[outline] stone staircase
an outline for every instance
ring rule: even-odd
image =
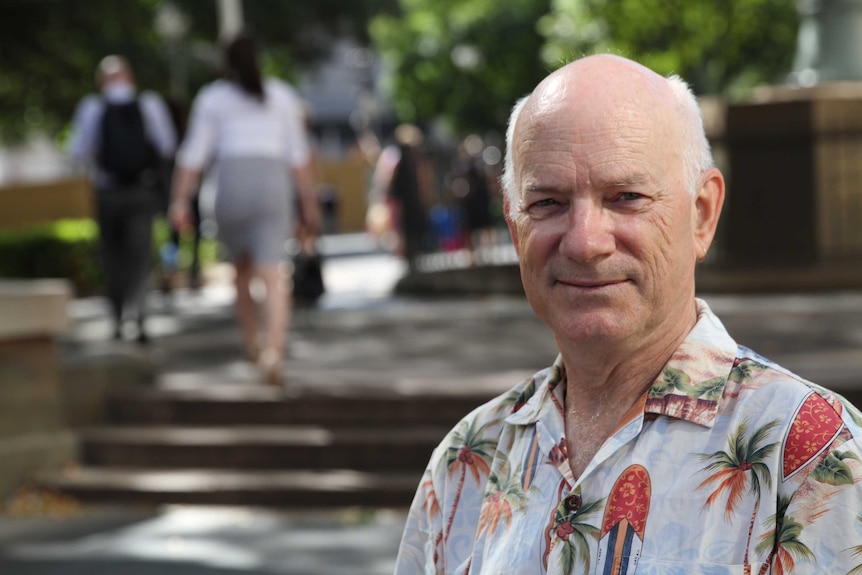
[[[61,491],[87,504],[179,504],[246,505],[293,508],[363,506],[403,507],[409,504],[431,452],[454,423],[489,396],[400,395],[389,393],[344,395],[304,393],[301,397],[286,398],[271,389],[256,387],[167,390],[143,385],[114,392],[109,396],[104,424],[79,430],[79,466],[40,478],[44,487]]]

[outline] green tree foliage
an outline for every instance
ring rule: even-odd
[[[503,129],[512,105],[517,98],[529,92],[548,71],[539,60],[543,40],[534,24],[551,8],[549,0],[402,0],[399,15],[381,15],[372,20],[370,31],[376,48],[388,65],[391,96],[399,119],[420,124],[440,117],[457,133]]]
[[[400,0],[400,13],[372,19],[371,37],[391,69],[390,87],[397,114],[402,121],[422,122],[441,117],[457,132],[503,128],[511,105],[518,97],[528,92],[546,73],[579,56],[596,52],[611,52],[631,57],[664,74],[677,73],[691,83],[697,93],[740,97],[756,84],[780,82],[791,69],[799,20],[794,0],[514,0],[503,2],[492,0]]]
[[[30,130],[40,129],[52,132],[62,126],[78,98],[93,88],[95,68],[99,58],[109,52],[123,52],[135,62],[155,44],[154,34],[150,28],[149,6],[142,2],[112,2],[105,0],[72,1],[20,0],[0,2],[0,134],[6,140],[17,139]],[[139,76],[147,77],[149,70],[140,65]]]
[[[794,0],[554,0],[551,12],[540,21],[540,31],[549,40],[543,51],[543,61],[554,68],[578,55],[595,52],[613,52],[635,59],[663,74],[676,73],[688,81],[698,94],[721,94],[732,97],[742,96],[754,85],[779,81],[790,71],[795,48],[798,25],[798,15]]]
[[[80,96],[95,89],[95,69],[101,57],[113,53],[125,55],[131,61],[140,86],[167,94],[169,89],[169,59],[177,57],[155,30],[154,23],[161,0],[0,0],[0,140],[15,141],[34,129],[56,135],[67,123]],[[300,67],[311,64],[326,53],[334,33],[352,35],[361,42],[366,39],[366,20],[379,11],[393,8],[396,0],[317,0],[306,2],[275,0],[244,0],[244,21],[260,40],[266,56],[267,70],[288,77]],[[190,26],[185,47],[189,54],[189,94],[217,74],[218,52],[214,45],[218,37],[218,13],[216,0],[174,0],[173,4],[188,15]],[[200,58],[201,53],[208,53],[210,58]]]

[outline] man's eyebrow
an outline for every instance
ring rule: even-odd
[[[604,176],[598,175],[591,178],[590,185],[595,188],[608,190],[613,189],[642,186],[654,181],[650,174],[641,172],[624,175],[612,175]],[[570,189],[570,182],[545,181],[540,178],[537,178],[524,182],[521,189],[523,194],[532,193],[567,193]]]
[[[652,180],[647,174],[641,173],[637,173],[619,177],[595,177],[592,182],[595,187],[602,189],[622,188],[646,184]]]
[[[564,193],[566,186],[535,180],[526,182],[523,184],[522,189],[524,194],[531,193]]]

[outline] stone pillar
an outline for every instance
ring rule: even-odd
[[[65,422],[60,381],[60,361],[56,340],[57,334],[67,326],[66,306],[72,290],[67,282],[59,280],[39,280],[33,281],[3,280],[0,284],[0,387],[0,497],[4,497],[16,486],[37,472],[55,469],[75,457],[75,439]]]
[[[801,20],[794,68],[787,85],[766,87],[757,91],[752,101],[729,105],[727,112],[727,134],[730,179],[721,244],[730,263],[777,264],[808,264],[829,260],[862,257],[862,0],[797,0]]]
[[[808,264],[820,261],[862,257],[862,83],[847,82],[823,84],[808,88],[774,87],[761,90],[756,101],[730,105],[727,111],[727,134],[730,164],[730,179],[726,206],[723,245],[727,258],[734,263],[773,264]]]

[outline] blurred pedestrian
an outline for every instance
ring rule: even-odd
[[[214,214],[218,237],[225,247],[235,269],[236,309],[248,359],[258,364],[265,382],[274,385],[283,384],[282,357],[290,316],[290,286],[287,280],[287,254],[285,245],[295,226],[294,197],[298,194],[303,223],[313,230],[320,228],[320,213],[312,185],[308,139],[303,123],[303,104],[293,89],[285,82],[261,75],[255,39],[242,32],[225,45],[224,77],[202,88],[194,100],[187,134],[177,155],[170,219],[181,230],[190,224],[190,199],[209,160],[213,157],[216,171],[216,192]],[[253,277],[260,277],[265,287],[263,340],[259,342],[257,306],[250,289]]]
[[[134,312],[138,328],[137,341],[146,344],[148,336],[145,326],[147,289],[151,266],[152,228],[160,191],[167,184],[168,164],[175,150],[176,136],[167,106],[158,94],[148,91],[138,94],[133,70],[125,58],[110,54],[99,63],[96,75],[99,93],[88,95],[81,100],[75,112],[68,150],[73,159],[90,167],[95,191],[97,221],[100,234],[101,260],[107,295],[111,306],[114,339],[123,338],[123,321],[127,310]]]
[[[395,128],[394,136],[395,142],[383,149],[377,161],[372,178],[372,188],[369,196],[368,227],[375,233],[381,233],[387,228],[395,234],[395,252],[404,257],[410,266],[414,265],[418,256],[424,251],[428,241],[428,209],[433,203],[433,171],[423,149],[424,135],[418,127],[410,124],[402,124]]]
[[[696,98],[680,77],[665,78],[631,60],[599,53],[577,60],[552,73],[515,106],[509,122],[503,182],[509,228],[518,253],[525,294],[535,312],[553,331],[559,354],[552,364],[465,416],[434,450],[409,511],[395,574],[460,573],[744,574],[846,574],[862,572],[862,413],[844,398],[785,369],[734,341],[706,302],[695,296],[695,268],[711,247],[725,194],[724,178],[713,162]]]
[[[464,244],[469,252],[471,264],[475,265],[477,248],[490,245],[493,240],[493,219],[491,213],[491,189],[488,176],[481,155],[483,148],[482,139],[476,135],[470,135],[460,144],[446,179],[446,192],[455,199],[460,213],[461,233]]]

